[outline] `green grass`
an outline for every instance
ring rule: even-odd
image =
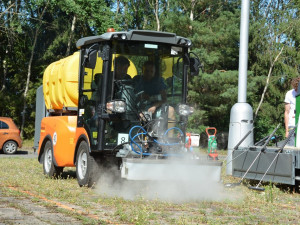
[[[34,141],[35,140],[32,139],[28,140],[23,140],[22,142],[22,146],[21,150],[33,151]]]
[[[247,188],[247,181],[242,185],[235,188],[221,190],[225,198],[217,201],[207,199],[181,203],[174,203],[157,199],[150,200],[142,196],[137,197],[133,200],[127,200],[121,197],[108,197],[107,195],[99,194],[96,189],[80,188],[75,177],[73,168],[65,168],[65,172],[62,179],[49,179],[44,176],[42,170],[42,166],[35,158],[9,157],[1,158],[0,154],[0,195],[29,197],[34,203],[45,205],[56,211],[77,218],[84,224],[104,224],[108,221],[115,223],[146,224],[255,224],[293,224],[298,223],[300,207],[300,194],[291,193],[280,189],[271,184],[265,186],[266,192],[256,192]],[[37,197],[33,197],[21,192],[10,189],[11,185],[19,190],[28,191],[36,195],[60,202],[64,204],[73,206],[77,209],[83,211],[83,215],[57,207],[53,207],[53,203],[45,202]],[[224,183],[231,182],[237,182],[239,179],[227,176],[222,171],[222,178]],[[97,215],[100,220],[89,218],[86,214]],[[203,191],[205,196],[206,190],[202,190],[199,186],[199,190]]]

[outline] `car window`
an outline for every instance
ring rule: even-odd
[[[0,122],[0,129],[9,129],[9,127],[5,122],[1,121]]]

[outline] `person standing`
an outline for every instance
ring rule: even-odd
[[[285,137],[287,138],[289,134],[290,130],[292,130],[295,126],[295,113],[296,99],[296,95],[298,87],[298,83],[300,82],[300,77],[299,77],[292,79],[291,84],[291,85],[293,88],[286,93],[284,101],[285,103],[284,121],[285,123]],[[287,146],[295,146],[295,136],[292,136],[289,141],[288,140]]]

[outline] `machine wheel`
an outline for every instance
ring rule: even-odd
[[[300,181],[298,180],[296,180],[294,189],[295,193],[300,193]]]
[[[51,177],[55,177],[55,178],[59,177],[62,173],[63,171],[63,167],[58,167],[54,165],[53,161],[53,157],[52,146],[51,141],[47,141],[44,148],[43,157],[43,171],[46,176]]]
[[[91,187],[96,184],[97,179],[98,165],[94,157],[90,155],[88,145],[86,141],[82,141],[79,146],[77,153],[76,162],[76,171],[77,179],[79,186],[84,186]]]
[[[17,143],[14,141],[7,141],[3,146],[3,152],[6,154],[15,154],[17,150]]]

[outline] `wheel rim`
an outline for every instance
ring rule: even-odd
[[[8,142],[5,147],[6,152],[9,153],[14,153],[16,150],[16,145],[12,142]]]
[[[51,149],[47,149],[45,155],[44,161],[45,171],[48,173],[50,170],[52,162],[52,153]]]
[[[80,179],[84,179],[85,176],[87,171],[87,154],[84,152],[79,155],[78,164],[78,174]]]

